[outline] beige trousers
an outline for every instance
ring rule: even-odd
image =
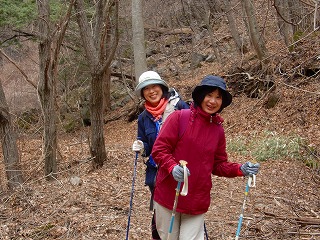
[[[173,225],[172,232],[169,239],[172,240],[204,240],[204,214],[194,215],[185,214],[176,212]],[[167,240],[168,236],[169,228],[172,216],[172,210],[166,208],[160,205],[156,202],[154,202],[154,207],[156,214],[156,225],[159,235],[162,240]]]

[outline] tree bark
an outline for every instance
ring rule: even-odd
[[[56,85],[58,62],[58,58],[61,46],[70,17],[73,1],[70,4],[66,16],[62,19],[59,25],[59,31],[55,31],[55,36],[50,30],[50,9],[49,0],[37,0],[38,7],[39,23],[39,73],[38,94],[40,101],[44,120],[43,143],[42,154],[45,165],[44,168],[44,173],[47,180],[51,180],[57,178],[57,166],[56,155],[57,145],[56,108],[57,108],[55,99],[56,97]]]
[[[145,45],[144,29],[143,16],[142,7],[143,9],[143,0],[132,0],[132,22],[133,40],[134,60],[135,76],[137,80],[142,73],[147,70],[146,54]]]
[[[320,4],[320,1],[318,0],[315,1],[314,12],[313,23],[314,27],[313,30],[316,31],[316,30],[319,26],[318,18],[319,16],[318,17],[319,13],[318,8]]]
[[[263,35],[259,33],[258,29],[259,29],[255,15],[256,14],[254,8],[253,2],[250,0],[242,0],[242,3],[245,11],[245,15],[244,17],[247,24],[248,29],[247,29],[253,46],[257,55],[258,59],[263,62],[265,58],[267,50],[265,46]]]
[[[245,41],[242,41],[238,30],[237,27],[235,20],[236,19],[233,13],[233,10],[230,5],[230,0],[223,0],[224,10],[226,13],[227,18],[230,31],[231,34],[238,51],[241,53],[245,53],[248,51],[247,47],[244,42]]]
[[[208,32],[210,36],[211,43],[215,58],[219,61],[223,60],[222,59],[220,54],[220,50],[216,40],[214,30],[214,26],[215,22],[211,22],[210,19],[211,21],[210,15],[215,13],[220,10],[221,5],[215,1],[207,0],[207,4],[203,7],[208,9],[205,10],[208,11],[210,14],[204,21],[207,26]]]
[[[103,95],[104,101],[104,105],[105,113],[107,113],[108,109],[109,111],[111,107],[111,103],[110,88],[110,80],[112,75],[111,74],[111,69],[109,68],[107,68],[104,74],[103,79],[103,91],[104,97]]]
[[[103,111],[101,110],[103,105],[103,80],[101,75],[92,76],[91,83],[92,88],[91,99],[91,144],[90,149],[92,157],[94,157],[93,162],[93,167],[96,168],[103,166],[103,163],[106,159],[106,154],[103,129],[104,123]]]
[[[283,1],[278,0],[274,0],[274,5],[277,11],[277,16],[278,24],[280,31],[280,32],[284,39],[286,46],[288,46],[292,43],[293,29],[291,22],[289,5],[287,0],[281,0]]]
[[[7,180],[9,189],[13,189],[16,186],[18,186],[23,183],[23,177],[21,169],[18,149],[16,141],[17,139],[15,131],[13,129],[9,112],[9,109],[7,104],[1,82],[0,80],[0,136],[2,145],[2,149],[4,158],[4,163],[6,175]]]
[[[290,0],[288,0],[288,3],[290,10],[291,21],[293,22],[293,31],[294,33],[299,32],[303,32],[309,28],[312,24],[313,18],[313,16],[307,12],[312,10],[311,9],[304,1]]]
[[[39,19],[39,35],[40,33],[39,42],[39,74],[38,93],[41,105],[44,120],[43,145],[42,152],[45,165],[44,170],[45,175],[48,180],[52,177],[56,177],[57,170],[56,155],[57,142],[56,133],[56,125],[55,104],[54,100],[55,96],[55,84],[52,72],[53,63],[51,57],[51,51],[50,47],[51,45],[52,39],[50,39],[50,30],[49,26],[50,18],[49,0],[44,0],[42,1],[37,1],[38,5]]]
[[[105,98],[110,92],[110,83],[103,83],[106,81],[110,82],[110,65],[115,53],[119,38],[118,27],[118,7],[119,3],[117,0],[113,1],[99,1],[96,6],[95,20],[91,21],[95,24],[92,30],[87,18],[83,0],[76,0],[75,4],[75,8],[77,12],[77,20],[80,30],[83,47],[84,47],[90,70],[91,78],[90,116],[91,122],[91,143],[90,150],[93,160],[92,164],[93,168],[97,168],[101,167],[106,159],[106,153],[103,128],[104,122]],[[104,89],[105,85],[109,89]]]

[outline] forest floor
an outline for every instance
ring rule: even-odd
[[[125,239],[131,198],[135,155],[130,149],[136,135],[137,121],[129,122],[122,118],[105,124],[105,136],[108,155],[108,159],[100,170],[92,170],[87,138],[89,129],[84,128],[73,134],[59,135],[59,174],[55,181],[47,182],[43,177],[43,164],[39,157],[41,153],[41,136],[25,135],[18,140],[22,155],[25,182],[20,188],[13,192],[2,190],[0,197],[0,239],[75,239]],[[320,239],[320,181],[319,168],[308,167],[302,160],[293,160],[290,156],[261,162],[261,170],[256,179],[256,187],[250,189],[245,209],[240,239]],[[308,140],[310,146],[319,146],[319,96],[303,92],[297,95],[294,90],[284,88],[280,89],[282,95],[281,100],[274,108],[268,110],[263,107],[261,100],[239,96],[234,98],[233,104],[222,112],[227,139],[236,139],[240,136],[246,139],[254,138],[267,131],[277,134],[296,134]],[[226,240],[234,239],[244,197],[244,192],[247,178],[220,178],[212,176],[213,186],[211,193],[211,206],[205,217],[208,239]],[[144,184],[144,168],[143,159],[139,157],[137,165],[130,223],[129,239],[151,239],[150,231],[151,213],[148,209],[150,196],[148,188]],[[243,162],[252,160],[252,156],[241,155],[235,152],[229,152],[229,161]],[[304,86],[306,90],[319,90],[318,79]],[[302,113],[296,109],[303,109]]]

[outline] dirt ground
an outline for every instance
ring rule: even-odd
[[[148,209],[149,203],[149,191],[144,185],[144,166],[142,157],[138,159],[134,188],[132,188],[135,154],[131,150],[131,145],[136,135],[136,121],[117,120],[106,124],[105,129],[108,159],[101,169],[92,171],[87,139],[88,129],[84,129],[72,135],[61,136],[59,140],[59,176],[56,181],[46,182],[43,177],[43,165],[39,157],[41,153],[41,137],[24,136],[18,141],[24,161],[23,166],[26,178],[25,184],[15,192],[2,191],[0,197],[0,239],[71,239],[126,239],[131,194],[134,189],[130,220],[129,239],[151,239],[150,229],[151,213]],[[256,179],[256,187],[250,189],[246,204],[240,239],[320,239],[320,183],[319,170],[307,167],[303,162],[286,158],[261,162],[261,170]],[[301,125],[288,103],[292,103],[292,98],[303,98],[303,96],[297,97],[294,92],[282,91],[283,97],[277,108],[267,111],[261,106],[261,101],[241,96],[234,98],[233,104],[222,113],[227,137],[243,136],[248,137],[265,130],[284,132],[291,130],[310,140],[315,146],[319,146],[319,117],[317,113],[305,112],[306,125]],[[244,192],[247,179],[243,178],[226,179],[212,176],[213,184],[211,206],[205,217],[208,239],[225,240],[234,239],[244,197]],[[252,159],[229,152],[230,161],[244,162]],[[296,107],[303,108],[305,101],[296,101]],[[319,97],[316,97],[315,109],[319,103]],[[77,177],[80,182],[73,182]]]

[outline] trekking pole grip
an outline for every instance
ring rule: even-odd
[[[187,166],[187,161],[183,160],[180,160],[179,162],[182,167],[183,167],[184,171],[184,182],[182,190],[180,194],[183,196],[186,196],[188,192],[188,174],[186,164]]]

